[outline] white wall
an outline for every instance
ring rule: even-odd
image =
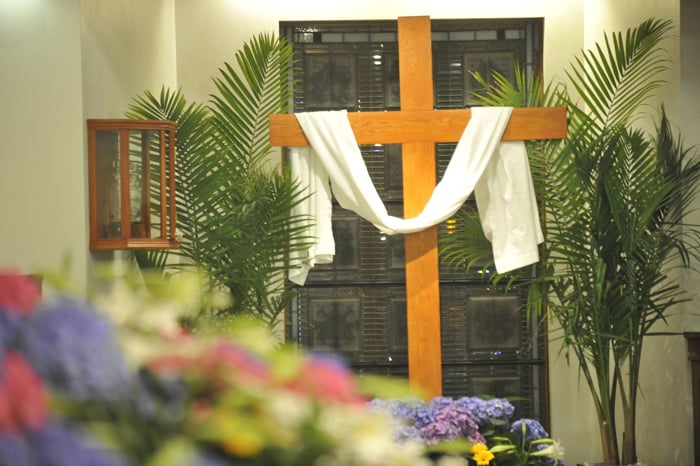
[[[150,0],[146,1],[132,0],[81,0],[82,28],[82,55],[84,110],[84,118],[124,118],[124,113],[135,96],[143,94],[146,89],[157,94],[162,86],[176,89],[175,12],[173,0]]]
[[[85,118],[121,118],[132,98],[146,89],[159,89],[162,84],[175,86],[174,0],[119,0],[8,0],[0,2],[0,213],[3,219],[0,231],[0,266],[18,268],[26,272],[34,272],[41,268],[58,269],[64,256],[68,255],[73,262],[71,280],[81,287],[87,283],[92,256],[88,250],[88,237]]]
[[[70,254],[74,263],[75,280],[84,283],[87,257],[87,240],[84,139],[83,132],[80,21],[80,0],[50,1],[46,0],[0,1],[0,219],[0,267],[17,267],[24,271],[34,271],[36,266],[57,268],[64,254]]]

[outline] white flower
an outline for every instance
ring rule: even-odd
[[[537,451],[530,454],[533,456],[545,456],[550,458],[556,461],[562,460],[563,462],[565,451],[564,447],[558,441],[554,441],[547,447]]]
[[[336,449],[333,454],[316,463],[316,466],[332,466],[352,464],[380,464],[390,466],[427,466],[431,464],[423,455],[423,445],[418,443],[408,443],[399,444],[394,441],[394,436],[391,422],[383,415],[369,412],[357,406],[326,405],[319,416],[318,425],[326,434],[333,438],[336,445]]]
[[[262,407],[270,416],[272,420],[282,428],[286,430],[294,430],[299,429],[303,422],[310,418],[312,414],[312,402],[307,398],[303,397],[291,392],[280,391],[274,393],[274,396],[267,397]]]

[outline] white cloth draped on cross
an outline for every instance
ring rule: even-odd
[[[345,111],[298,113],[296,117],[310,143],[309,147],[291,147],[289,162],[292,173],[308,191],[308,198],[295,208],[295,213],[309,215],[310,234],[317,240],[310,248],[291,258],[289,280],[302,286],[314,264],[331,263],[335,252],[331,221],[333,195],[342,208],[354,211],[386,234],[413,233],[435,225],[453,216],[470,195],[474,193],[484,232],[492,244],[496,270],[503,273],[537,262],[539,258],[537,245],[544,241],[524,141],[500,141],[512,111],[510,107],[476,107],[471,109],[471,118],[458,143],[444,174],[421,213],[416,217],[405,219],[389,215],[371,180]]]

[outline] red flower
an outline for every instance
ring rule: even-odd
[[[24,428],[35,429],[43,425],[48,417],[48,398],[40,379],[31,367],[21,355],[14,351],[8,351],[5,355],[2,365],[0,383],[0,430],[19,431]]]
[[[8,271],[0,271],[0,308],[5,310],[5,311],[21,315],[29,315],[41,297],[41,292],[39,284],[35,278],[31,276]]]

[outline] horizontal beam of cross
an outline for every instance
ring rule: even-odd
[[[471,111],[467,109],[450,109],[444,110],[369,112],[348,112],[348,119],[359,144],[381,144],[458,142],[471,116]],[[538,107],[536,108],[515,108],[503,136],[503,141],[514,140],[563,139],[566,135],[566,107]],[[308,146],[309,144],[294,114],[276,114],[270,116],[270,142],[273,147]]]

